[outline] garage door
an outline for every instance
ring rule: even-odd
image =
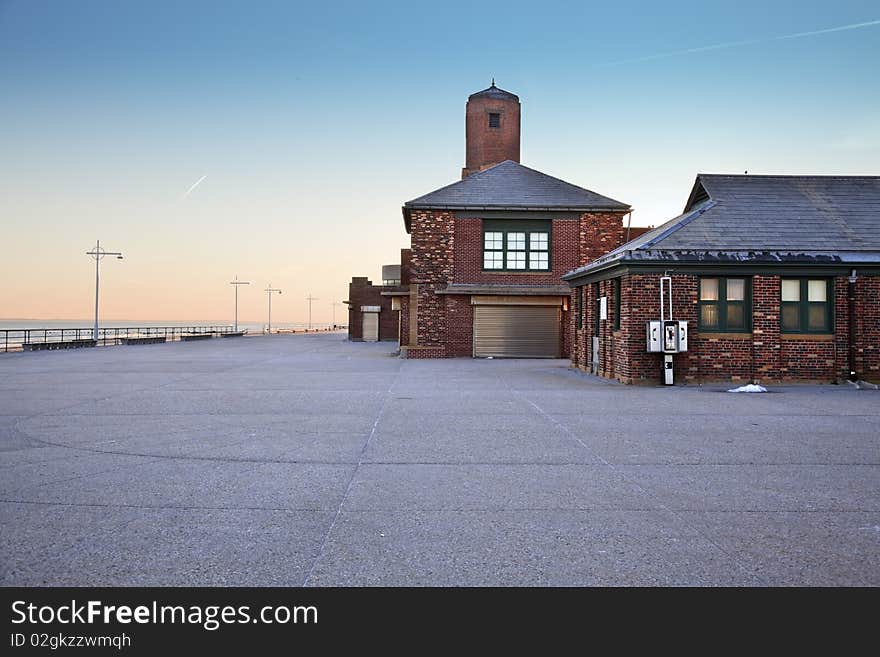
[[[365,312],[362,314],[363,320],[363,326],[362,339],[369,342],[378,341],[378,321],[379,313],[373,312]]]
[[[474,307],[474,357],[533,357],[556,358],[560,357],[560,307],[536,306],[515,306],[511,305],[499,306],[479,305]]]

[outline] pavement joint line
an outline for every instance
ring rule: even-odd
[[[63,479],[43,481],[17,489],[16,492],[27,492],[35,490],[45,486],[67,483],[88,477],[92,477],[118,471],[125,469],[132,469],[152,464],[152,463],[159,459],[148,457],[148,461],[141,463],[131,463],[93,472],[85,473]]]
[[[588,447],[568,426],[557,420],[525,395],[519,391],[515,391],[540,414],[566,432],[569,436],[573,438],[586,450],[595,454],[598,459],[624,480],[635,486],[644,494],[657,501],[658,506],[667,513],[700,536],[724,555],[746,576],[753,578],[765,586],[771,585],[759,572],[749,568],[734,555],[719,544],[697,526],[683,518],[679,517],[679,512],[670,508],[648,489],[635,479],[618,470],[615,465],[605,459],[601,455]]]
[[[867,509],[728,509],[715,510],[682,508],[671,511],[660,508],[635,508],[567,507],[549,507],[373,507],[366,509],[346,508],[346,514],[401,513],[461,513],[484,514],[528,512],[535,512],[609,514],[658,514],[662,513],[713,514],[790,515],[801,514],[851,514],[880,516],[880,511]],[[72,507],[83,508],[128,508],[163,511],[170,510],[262,511],[284,513],[298,513],[303,512],[328,514],[335,513],[333,508],[299,507],[210,506],[198,505],[150,505],[47,501],[43,500],[22,500],[0,499],[0,504],[7,504]]]
[[[217,506],[195,505],[161,505],[127,504],[123,503],[117,504],[92,502],[88,503],[82,502],[69,502],[34,500],[20,500],[0,499],[0,503],[26,505],[55,506],[86,508],[129,508],[161,511],[172,510],[207,510],[230,511],[258,511],[281,512],[311,512],[329,515],[334,509],[309,507],[291,507]]]
[[[326,551],[330,536],[336,526],[344,505],[349,495],[356,476],[363,462],[364,457],[375,434],[379,423],[390,400],[392,392],[401,375],[404,361],[399,361],[396,375],[387,389],[383,402],[376,415],[371,431],[364,444],[359,455],[358,462],[352,472],[333,518],[323,538],[318,551],[303,581],[302,586],[307,586],[317,566],[322,559]]]

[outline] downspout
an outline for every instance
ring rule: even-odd
[[[625,239],[625,243],[628,243],[630,240],[630,233],[631,221],[632,211],[631,211],[627,213],[627,223]]]
[[[848,359],[849,381],[857,381],[858,378],[855,367],[856,353],[856,331],[855,286],[857,278],[857,271],[853,269],[848,280]]]

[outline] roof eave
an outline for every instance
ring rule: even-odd
[[[752,264],[782,266],[800,266],[807,265],[819,267],[828,266],[880,266],[880,251],[852,251],[830,252],[798,251],[680,251],[653,249],[627,251],[617,254],[614,258],[600,259],[565,274],[560,278],[571,285],[579,279],[590,276],[619,265],[638,263],[647,265],[656,264],[705,265],[748,265]]]
[[[410,210],[475,210],[498,211],[565,211],[588,212],[612,212],[624,214],[632,210],[631,206],[558,206],[536,205],[444,205],[438,204],[412,205],[408,203],[403,206],[405,213]]]

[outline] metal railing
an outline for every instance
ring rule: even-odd
[[[173,326],[119,327],[100,327],[97,345],[102,346],[117,345],[127,338],[150,337],[164,337],[166,341],[179,341],[181,335],[208,334],[220,335],[234,332],[233,325],[213,325],[209,326]],[[93,328],[21,328],[19,329],[0,329],[0,346],[3,352],[21,351],[24,344],[62,342],[81,340],[91,340],[93,336]]]

